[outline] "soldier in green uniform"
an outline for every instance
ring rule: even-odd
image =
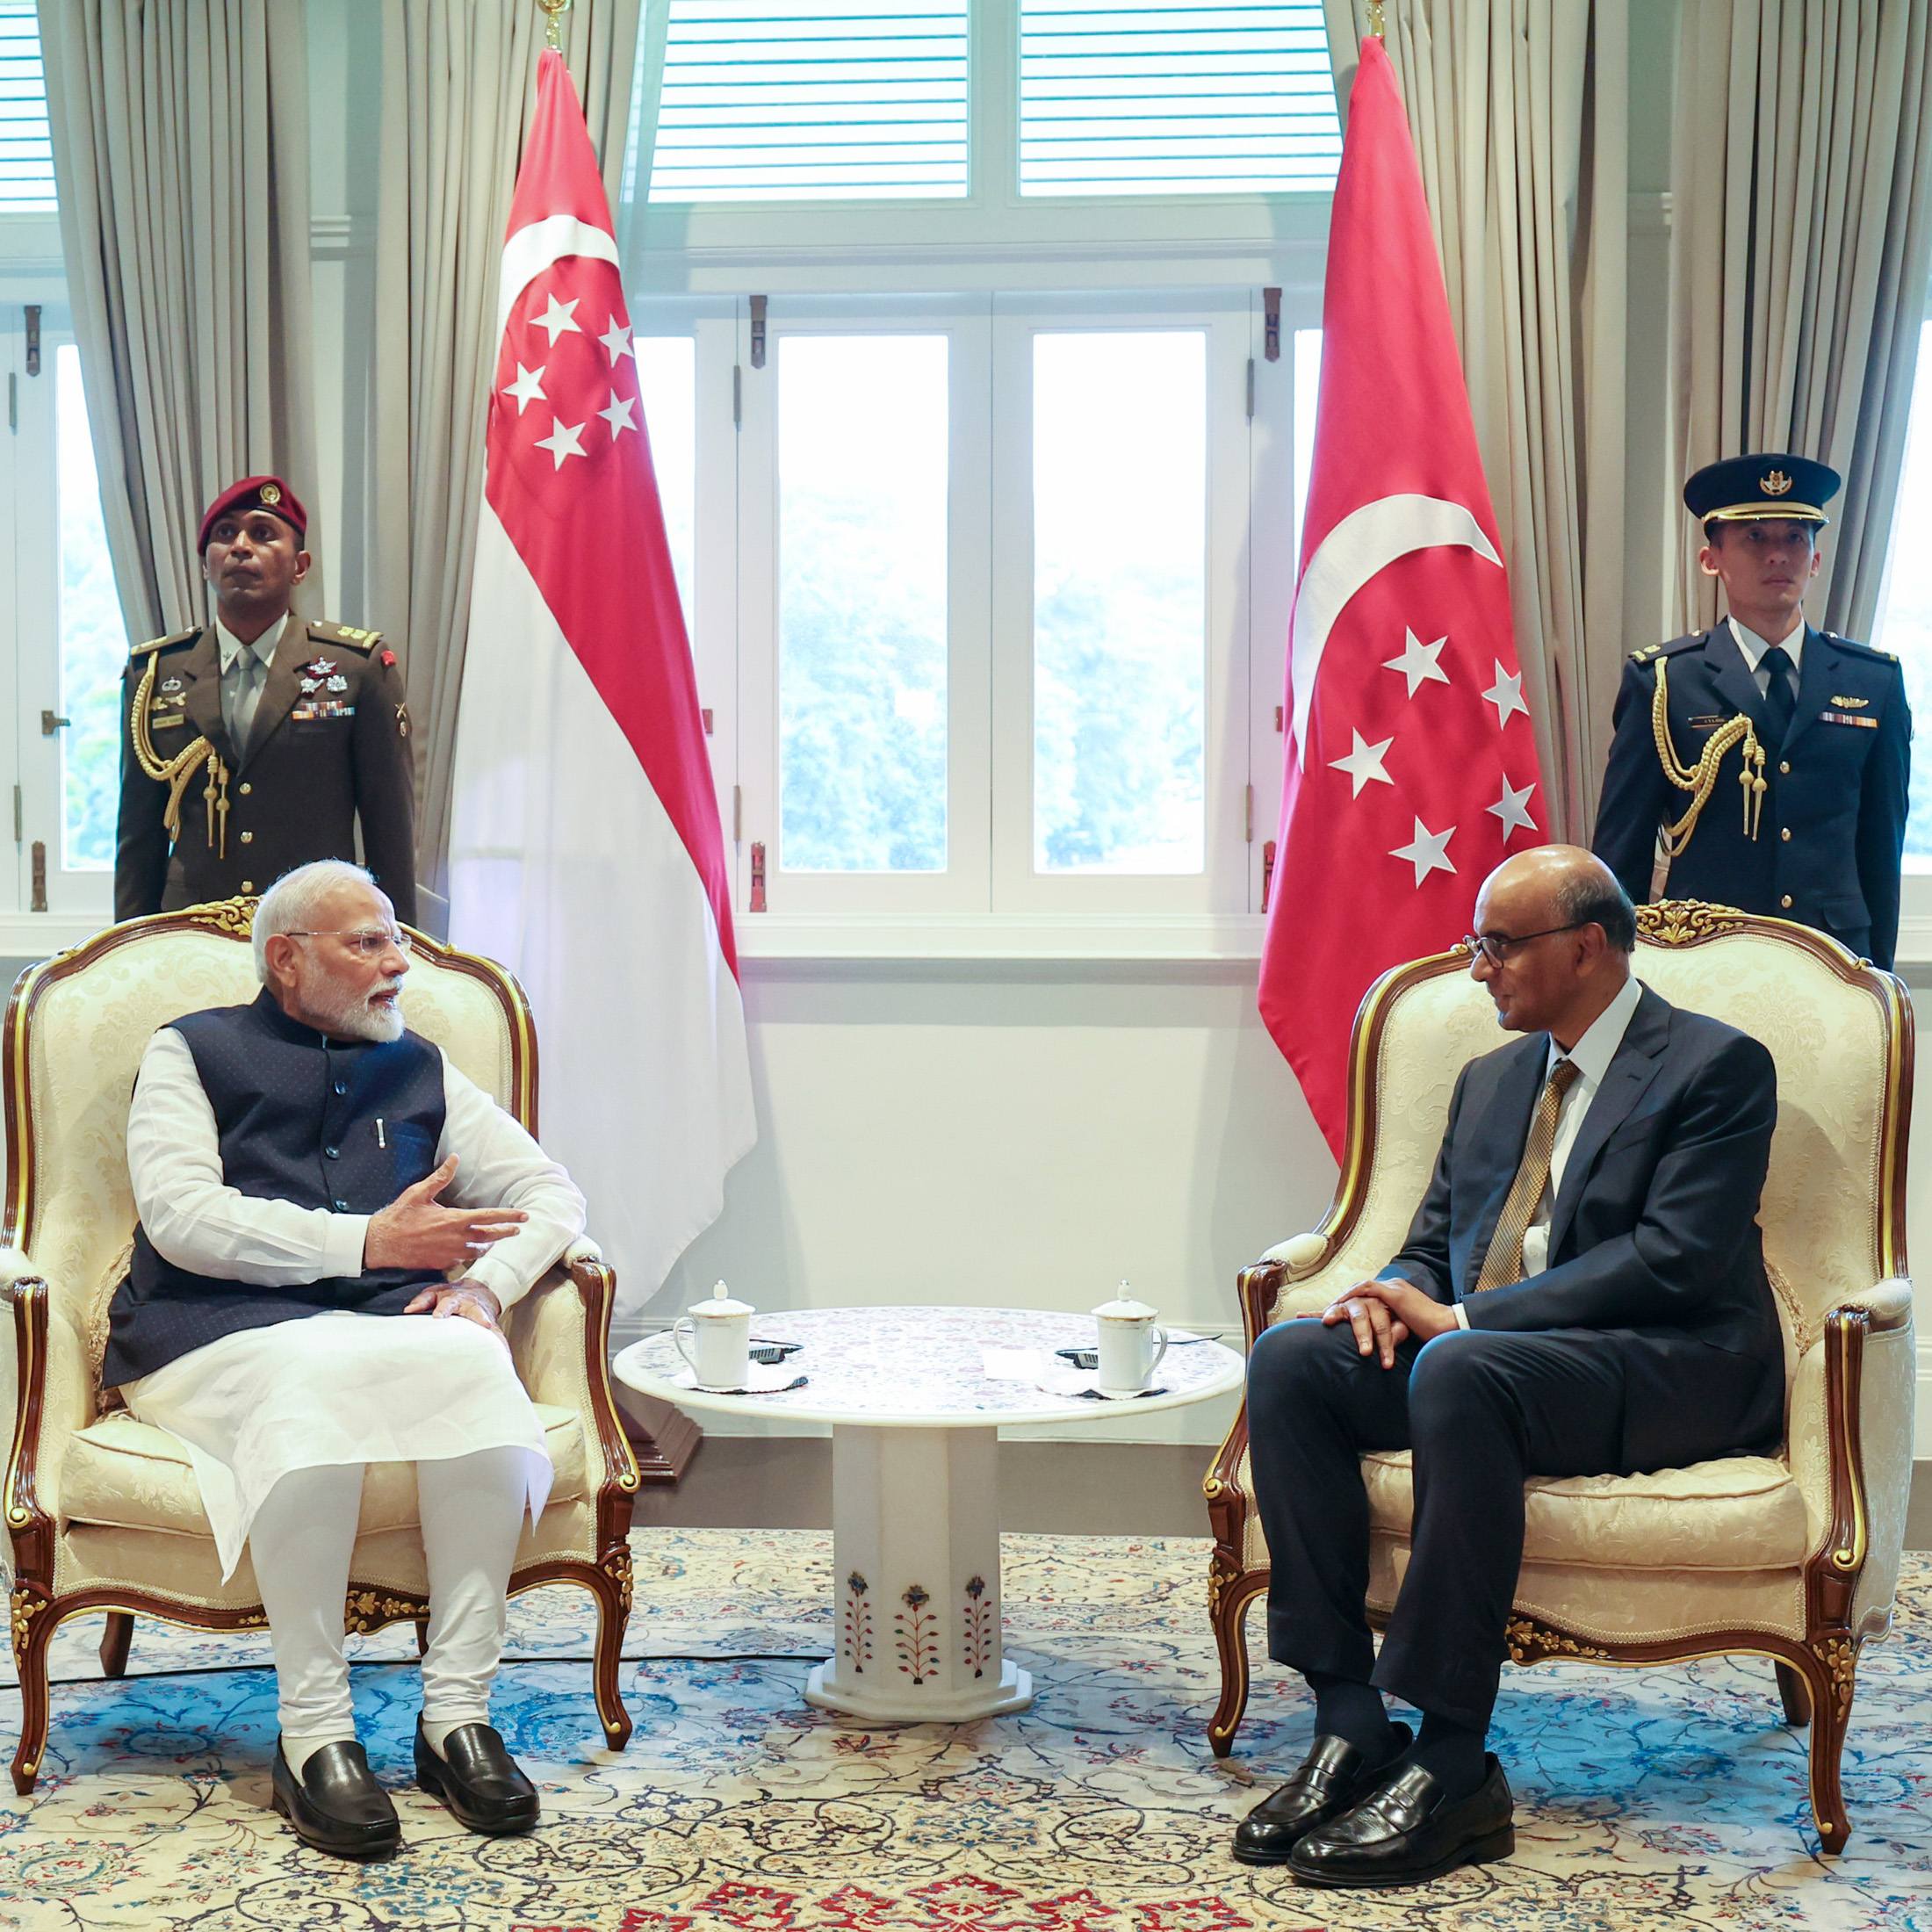
[[[216,620],[136,645],[125,674],[125,727],[115,876],[117,919],[264,890],[282,873],[316,859],[355,860],[358,816],[364,861],[405,925],[415,921],[413,773],[405,688],[396,657],[376,632],[294,615],[291,595],[309,568],[304,507],[279,477],[253,476],[229,487],[209,506],[198,535],[204,576],[214,592]]]
[[[1684,506],[1705,527],[1702,568],[1723,582],[1728,615],[1712,630],[1640,649],[1625,666],[1592,846],[1638,903],[1660,896],[1706,900],[1810,924],[1889,970],[1896,945],[1910,764],[1911,715],[1900,664],[1890,653],[1809,624],[1802,603],[1819,566],[1818,537],[1841,479],[1827,465],[1786,452],[1732,458],[1698,471],[1683,487]]]

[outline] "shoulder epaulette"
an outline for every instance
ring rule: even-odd
[[[1828,631],[1821,631],[1821,635],[1839,647],[1883,662],[1896,663],[1899,660],[1896,653]]]
[[[139,658],[148,653],[180,645],[198,638],[201,634],[201,626],[194,626],[155,638],[143,641],[132,646],[130,654],[132,658]]]
[[[1630,653],[1630,662],[1647,665],[1660,657],[1674,654],[1701,644],[1703,636],[1699,632],[1642,647]]]
[[[342,624],[328,620],[314,619],[308,622],[306,629],[310,638],[350,647],[366,653],[374,650],[380,642],[382,634],[378,631]]]

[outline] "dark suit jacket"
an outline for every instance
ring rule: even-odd
[[[414,779],[404,683],[394,655],[375,633],[292,616],[263,688],[246,747],[231,746],[221,711],[219,646],[213,624],[136,648],[124,678],[122,775],[115,877],[116,919],[266,890],[282,873],[315,859],[357,859],[356,827],[360,818],[364,861],[404,924],[415,924]],[[171,842],[162,822],[169,788],[144,772],[133,749],[133,706],[150,659],[158,652],[156,676],[148,703],[149,737],[157,757],[169,760],[199,735],[205,738],[230,770],[226,851],[209,840],[205,775],[198,768],[183,797],[179,836]]]
[[[1754,1448],[1777,1437],[1782,1427],[1783,1350],[1756,1217],[1777,1112],[1775,1063],[1762,1043],[1709,1017],[1676,1009],[1646,988],[1571,1149],[1550,1219],[1549,1266],[1516,1285],[1471,1293],[1516,1172],[1546,1071],[1548,1034],[1538,1032],[1469,1063],[1458,1080],[1435,1172],[1403,1247],[1384,1274],[1408,1280],[1445,1304],[1464,1303],[1471,1328],[1522,1332],[1597,1330],[1618,1347],[1626,1369],[1625,1446],[1627,1469],[1666,1467],[1712,1453],[1673,1425],[1698,1402],[1700,1376],[1714,1348],[1762,1365],[1763,1392],[1734,1448]]]
[[[1797,705],[1784,744],[1766,746],[1765,791],[1755,840],[1746,835],[1740,776],[1743,748],[1734,746],[1721,761],[1715,786],[1683,853],[1670,863],[1667,893],[1799,920],[1829,934],[1889,970],[1896,945],[1910,760],[1911,717],[1899,661],[1867,645],[1807,627],[1800,656]],[[1712,732],[1741,711],[1763,730],[1763,698],[1727,624],[1637,652],[1626,663],[1592,846],[1638,903],[1649,899],[1656,829],[1681,817],[1690,798],[1667,780],[1654,739],[1652,711],[1658,660],[1668,661],[1669,728],[1679,762],[1694,766]]]

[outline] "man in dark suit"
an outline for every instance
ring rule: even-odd
[[[214,593],[216,620],[136,645],[125,673],[124,737],[115,879],[117,919],[260,891],[296,866],[326,858],[354,861],[358,817],[365,862],[405,926],[416,922],[413,772],[405,688],[395,654],[375,632],[294,615],[290,600],[309,568],[304,506],[278,477],[248,477],[222,492],[206,511],[198,535],[204,575]]]
[[[1309,1885],[1375,1885],[1411,1883],[1513,1849],[1511,1798],[1499,1763],[1484,1750],[1524,1539],[1524,1480],[1676,1467],[1772,1442],[1782,1425],[1782,1352],[1755,1216],[1776,1117],[1775,1067],[1763,1045],[1714,1020],[1674,1008],[1632,977],[1634,917],[1628,899],[1602,861],[1575,847],[1546,847],[1510,858],[1487,880],[1477,900],[1471,973],[1492,997],[1502,1028],[1526,1036],[1469,1063],[1457,1082],[1435,1171],[1402,1251],[1376,1280],[1352,1287],[1319,1318],[1281,1322],[1258,1338],[1247,1393],[1255,1491],[1272,1555],[1270,1654],[1302,1673],[1316,1693],[1316,1739],[1305,1763],[1239,1827],[1234,1853],[1245,1863],[1286,1863]],[[1408,1446],[1414,1453],[1412,1555],[1377,1660],[1365,1614],[1370,1523],[1359,1455]],[[1384,1690],[1423,1712],[1418,1739],[1386,1715]]]
[[[1705,525],[1702,568],[1724,583],[1728,616],[1712,630],[1638,651],[1625,666],[1593,845],[1635,900],[1651,899],[1656,864],[1665,862],[1669,896],[1703,899],[1806,922],[1889,970],[1894,958],[1910,762],[1911,717],[1900,663],[1888,653],[1807,624],[1801,607],[1820,563],[1816,540],[1841,479],[1825,465],[1782,452],[1734,458],[1702,468],[1684,485],[1685,505]]]

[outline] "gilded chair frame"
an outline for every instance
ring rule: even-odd
[[[36,1484],[49,1354],[49,1285],[30,1265],[3,1289],[12,1306],[18,1388],[0,1498],[14,1559],[9,1630],[22,1699],[22,1729],[11,1769],[17,1792],[31,1791],[40,1770],[50,1726],[47,1653],[55,1629],[71,1616],[107,1611],[100,1653],[105,1676],[124,1675],[136,1615],[211,1632],[267,1627],[262,1607],[193,1604],[178,1594],[120,1588],[56,1590],[54,1554],[62,1526],[42,1505]],[[618,1669],[634,1589],[628,1534],[641,1472],[614,1402],[607,1364],[616,1274],[587,1242],[572,1250],[512,1312],[532,1311],[539,1296],[572,1294],[580,1301],[584,1366],[590,1404],[584,1447],[595,1512],[594,1559],[555,1558],[523,1564],[511,1575],[510,1595],[559,1582],[588,1590],[598,1610],[592,1686],[606,1747],[622,1750],[633,1729],[621,1697]],[[27,969],[15,984],[0,1036],[0,1086],[4,1086],[7,1181],[0,1244],[32,1258],[40,1206],[30,1072],[34,1012],[47,991],[121,948],[169,928],[198,931],[249,945],[256,899],[247,898],[145,917],[112,926],[83,945]],[[526,995],[514,976],[490,960],[459,951],[410,928],[419,955],[481,984],[500,1006],[511,1054],[508,1109],[534,1135],[537,1129],[537,1040]],[[421,1647],[430,1611],[427,1597],[359,1581],[352,1571],[344,1606],[344,1631],[368,1633],[402,1621],[415,1623]]]
[[[1786,1721],[1809,1727],[1809,1793],[1822,1849],[1840,1853],[1851,1835],[1839,1781],[1861,1644],[1890,1628],[1891,1610],[1855,1627],[1850,1612],[1870,1549],[1867,1489],[1860,1424],[1862,1367],[1868,1337],[1911,1326],[1910,1301],[1887,1310],[1842,1305],[1825,1316],[1822,1337],[1830,1465],[1828,1519],[1803,1567],[1806,1633],[1797,1641],[1758,1629],[1705,1629],[1643,1643],[1605,1643],[1517,1611],[1506,1626],[1509,1657],[1518,1665],[1563,1658],[1631,1668],[1722,1655],[1756,1654],[1773,1661]],[[1637,908],[1640,941],[1653,947],[1690,948],[1741,931],[1774,932],[1823,960],[1841,979],[1871,994],[1884,1016],[1887,1050],[1875,1237],[1882,1283],[1907,1276],[1906,1179],[1914,1063],[1914,1012],[1902,982],[1806,926],[1690,901],[1666,901]],[[1390,970],[1366,994],[1352,1034],[1347,1140],[1339,1182],[1327,1215],[1294,1245],[1294,1258],[1262,1259],[1240,1272],[1236,1286],[1248,1349],[1272,1320],[1282,1296],[1322,1269],[1352,1233],[1366,1200],[1376,1133],[1374,1072],[1390,1006],[1407,989],[1442,975],[1468,970],[1470,954],[1462,947]],[[1229,1755],[1245,1709],[1251,1682],[1245,1615],[1269,1587],[1271,1570],[1245,1564],[1245,1529],[1255,1503],[1238,1479],[1249,1431],[1244,1402],[1205,1477],[1204,1490],[1215,1540],[1208,1575],[1208,1611],[1220,1658],[1222,1690],[1208,1731],[1214,1755]]]

